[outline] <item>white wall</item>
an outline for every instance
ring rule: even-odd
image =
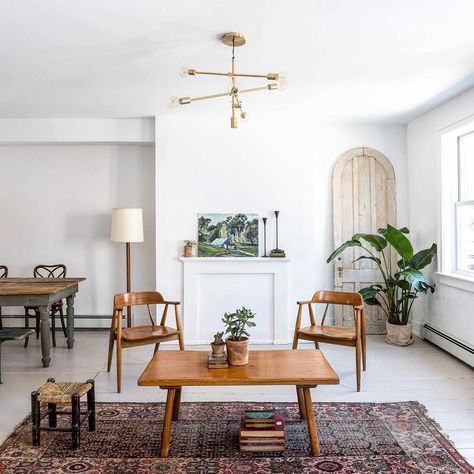
[[[81,145],[37,145],[31,146],[0,146],[0,211],[1,219],[0,242],[0,262],[9,266],[9,276],[32,276],[32,266],[41,263],[65,263],[68,268],[68,275],[88,278],[80,287],[75,306],[76,315],[111,315],[113,298],[114,293],[125,290],[125,245],[110,242],[110,216],[112,207],[144,207],[145,243],[132,244],[132,283],[135,288],[154,289],[155,274],[154,146],[110,145],[85,146]],[[8,313],[22,314],[18,308]]]
[[[471,89],[409,123],[407,127],[407,147],[410,199],[410,228],[417,248],[427,247],[433,242],[438,242],[439,230],[438,226],[439,168],[438,131],[465,118],[474,115],[474,89]],[[422,298],[414,307],[414,320],[417,325],[427,322],[456,339],[472,346],[474,342],[474,325],[472,321],[474,302],[474,293],[442,284],[433,276],[437,282],[437,290],[433,296]],[[436,268],[434,264],[431,268],[431,274]]]
[[[236,130],[231,129],[226,116],[184,118],[177,116],[156,118],[156,131],[157,288],[170,298],[182,298],[182,265],[178,258],[182,253],[182,240],[197,238],[197,214],[201,212],[254,212],[271,217],[273,210],[280,210],[280,245],[291,259],[289,272],[290,326],[292,327],[296,310],[296,300],[310,298],[316,289],[332,287],[332,267],[324,263],[332,248],[332,213],[331,180],[333,164],[341,154],[353,147],[368,146],[379,150],[392,161],[396,172],[399,224],[407,224],[407,192],[405,127],[369,125],[355,126],[324,126],[312,123],[310,117],[297,110],[276,115],[253,117],[251,124],[241,126]],[[267,248],[273,247],[273,219],[269,219],[270,241]]]

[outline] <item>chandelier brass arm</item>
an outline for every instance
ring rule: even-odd
[[[242,73],[236,72],[235,55],[235,47],[241,46],[246,43],[245,37],[240,33],[233,32],[224,34],[221,39],[224,44],[232,47],[231,72],[217,72],[201,71],[194,69],[182,68],[180,73],[183,77],[200,75],[217,76],[227,77],[231,79],[230,90],[226,92],[196,97],[171,97],[168,101],[168,105],[173,108],[182,105],[186,105],[193,102],[222,97],[231,96],[231,128],[237,128],[238,119],[235,111],[239,111],[240,117],[243,121],[248,121],[248,114],[242,110],[242,105],[238,95],[258,91],[284,89],[286,88],[286,78],[282,75],[278,73],[256,74]],[[243,89],[239,89],[236,78],[252,78],[265,79],[268,81],[274,81],[263,86]]]
[[[278,83],[271,83],[267,85],[260,87],[245,89],[239,89],[238,92],[239,94],[243,93],[247,93],[251,92],[267,90],[276,90],[280,87],[278,87]]]
[[[279,73],[257,74],[236,73],[228,72],[216,72],[200,71],[193,69],[186,69],[181,72],[183,76],[190,75],[188,76],[203,75],[221,76],[232,77],[240,77],[257,78],[261,78],[269,80],[279,80]]]
[[[185,97],[179,98],[179,103],[182,105],[188,104],[192,102],[209,99],[217,98],[227,96],[231,96],[233,92],[223,92],[225,93],[221,93],[203,96],[191,98],[192,97]]]
[[[278,90],[278,83],[272,83],[265,86],[240,90],[238,89],[227,92],[209,95],[196,97],[190,98],[192,97],[185,97],[179,98],[179,104],[184,105],[197,101],[222,97],[235,95],[237,99],[238,94],[266,90]]]

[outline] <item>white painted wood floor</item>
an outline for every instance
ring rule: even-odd
[[[313,401],[384,402],[416,400],[427,406],[429,415],[436,420],[458,449],[470,462],[474,465],[474,370],[427,342],[417,339],[414,345],[404,348],[389,346],[383,342],[383,336],[368,336],[368,369],[362,376],[362,386],[360,394],[355,391],[354,350],[349,348],[322,344],[323,352],[341,379],[340,386],[321,386],[312,391]],[[110,373],[106,373],[106,358],[108,334],[104,331],[77,331],[74,350],[68,350],[61,333],[57,333],[58,347],[53,349],[51,365],[46,369],[40,368],[40,350],[38,341],[31,339],[28,348],[24,350],[22,342],[9,341],[2,344],[2,373],[3,383],[0,387],[0,440],[1,442],[30,411],[30,393],[50,377],[60,380],[84,381],[92,376],[96,379],[97,401],[164,401],[164,392],[158,389],[137,386],[137,380],[153,353],[153,346],[144,346],[124,350],[124,366],[123,393],[115,394],[115,364]],[[183,391],[183,401],[215,400],[296,401],[295,388],[282,386],[268,387],[186,387]],[[164,345],[163,350],[174,349],[176,346]],[[189,347],[194,350],[204,349],[208,347]],[[302,348],[309,349],[314,346],[304,344]],[[288,346],[269,346],[276,349]]]

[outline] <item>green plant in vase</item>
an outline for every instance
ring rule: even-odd
[[[420,294],[433,293],[435,289],[428,281],[422,270],[431,263],[437,251],[437,247],[434,242],[429,248],[415,252],[413,246],[408,237],[409,231],[406,227],[399,229],[387,224],[387,227],[378,229],[377,234],[357,234],[337,248],[327,259],[328,264],[349,247],[358,247],[365,253],[353,261],[369,260],[375,262],[380,272],[383,283],[375,283],[359,290],[366,304],[380,307],[387,317],[387,342],[399,345],[407,345],[413,343],[412,332],[412,327],[409,321],[413,304]],[[388,249],[397,255],[397,263],[393,263]]]
[[[225,352],[225,342],[223,339],[224,332],[222,331],[223,332],[218,332],[213,336],[214,338],[213,342],[211,342],[212,355],[217,357],[222,356],[224,356]]]
[[[257,326],[256,323],[251,320],[256,316],[251,310],[244,307],[240,309],[236,309],[235,313],[225,313],[222,321],[225,325],[225,333],[229,335],[226,340],[227,351],[229,364],[234,365],[246,365],[248,362],[248,353],[249,339],[250,335],[247,329]]]

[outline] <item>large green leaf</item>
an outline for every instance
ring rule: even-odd
[[[420,271],[416,269],[411,268],[407,268],[401,272],[400,271],[400,275],[404,277],[411,285],[414,288],[418,291],[425,293],[427,289],[426,285],[428,285],[425,275]]]
[[[405,234],[409,234],[409,229],[407,227],[403,227],[399,229],[397,229],[401,232]],[[379,234],[384,235],[384,234],[387,230],[387,228],[378,228],[377,231]]]
[[[411,285],[409,281],[405,280],[400,280],[396,282],[396,285],[400,288],[406,291],[409,291],[411,287]]]
[[[356,234],[351,238],[358,240],[362,239],[366,241],[379,252],[383,250],[387,245],[387,241],[382,237],[378,235],[374,234]]]
[[[345,242],[339,247],[328,257],[327,262],[328,263],[329,263],[340,254],[347,248],[352,247],[356,247],[356,246],[360,247],[361,245],[360,241],[356,240],[353,239]]]
[[[381,306],[381,303],[377,300],[376,296],[381,290],[377,289],[379,288],[374,288],[374,286],[371,286],[360,289],[359,292],[363,298],[365,303],[369,304],[367,305],[372,305]],[[376,285],[379,286],[381,285]]]
[[[424,268],[431,263],[433,258],[437,252],[437,247],[434,242],[430,248],[422,250],[418,252],[412,257],[408,263],[408,266],[415,269],[420,270]]]
[[[389,244],[394,247],[398,254],[406,261],[410,260],[413,256],[413,249],[412,245],[406,236],[399,230],[389,224],[388,224],[386,229],[383,235]]]
[[[353,263],[362,260],[370,260],[375,262],[379,265],[381,265],[381,261],[379,258],[370,256],[361,256],[359,257],[353,261]]]

